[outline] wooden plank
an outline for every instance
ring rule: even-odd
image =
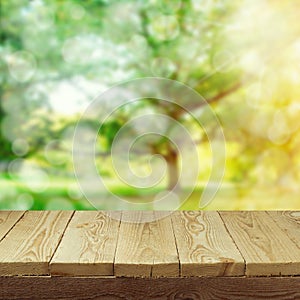
[[[0,241],[2,240],[9,231],[23,215],[24,215],[25,211],[0,211]]]
[[[77,211],[68,226],[60,244],[53,258],[50,263],[50,271],[51,275],[91,276],[96,275],[113,275],[113,265],[118,235],[119,224],[121,216],[121,212],[97,212],[93,211],[87,212],[83,212]]]
[[[244,275],[244,261],[237,248],[228,234],[224,225],[220,217],[217,212],[191,211],[178,211],[173,213],[172,218],[179,257],[181,269],[181,276],[237,276]]]
[[[300,277],[261,277],[255,278],[247,277],[201,277],[179,278],[112,278],[90,277],[39,277],[27,276],[25,277],[0,277],[0,299],[112,299],[141,300],[147,299],[152,300],[174,299],[231,300],[264,300],[268,299],[281,300],[293,300],[300,299]]]
[[[120,228],[114,268],[116,276],[136,277],[140,276],[143,277],[179,276],[179,265],[173,231],[171,221],[169,217],[158,219],[162,216],[157,212],[155,213],[150,211],[146,212],[133,211],[129,212],[123,212]]]
[[[282,275],[300,275],[300,262],[299,249],[276,224],[270,216],[265,211],[256,211],[236,212],[219,212],[228,230],[246,261],[246,275],[253,276],[269,276],[273,275],[277,276]]]
[[[268,211],[267,213],[270,215],[275,222],[287,235],[297,246],[300,250],[300,211]],[[300,251],[298,251],[299,257],[300,255]]]
[[[152,276],[155,277],[166,276],[170,277],[175,276],[179,276],[179,263],[178,256],[171,218],[169,215],[165,216],[166,212],[154,211],[154,216],[156,221],[152,222],[150,227],[151,229],[151,233],[150,242],[156,245],[156,250],[153,263],[152,272]]]
[[[0,275],[38,275],[49,274],[48,264],[62,236],[66,226],[71,217],[74,212],[62,211],[29,211],[24,214],[23,218],[19,221],[0,243]]]
[[[119,235],[114,266],[114,271],[116,276],[151,276],[151,270],[153,262],[153,258],[155,250],[153,248],[154,245],[149,244],[150,234],[150,222],[144,222],[144,218],[149,217],[153,212],[145,212],[133,211],[131,212],[123,212],[122,218],[119,231]],[[126,220],[130,220],[131,222],[124,221],[126,215]]]

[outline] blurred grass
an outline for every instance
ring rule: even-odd
[[[7,174],[1,174],[0,179],[0,209],[6,209],[21,210],[25,209],[40,210],[49,209],[56,210],[60,209],[71,210],[91,210],[95,209],[92,204],[88,202],[82,194],[78,193],[74,180],[63,178],[51,178],[51,183],[45,191],[39,192],[35,192],[31,190],[23,183],[15,179],[11,179]],[[213,200],[203,209],[208,210],[288,210],[286,209],[300,210],[300,200],[297,192],[282,190],[277,190],[273,188],[265,189],[238,187],[233,185],[229,185],[220,189]],[[128,187],[120,186],[116,186],[111,188],[112,193],[130,202],[139,202],[145,203],[145,209],[154,209],[151,202],[155,195],[163,190],[160,188],[156,188],[140,190]],[[198,210],[201,197],[202,189],[199,188],[193,191],[188,198],[179,209],[186,210]],[[121,209],[118,207],[113,208],[108,205],[104,205],[98,209]]]

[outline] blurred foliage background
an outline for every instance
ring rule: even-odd
[[[94,209],[79,189],[74,174],[72,160],[72,140],[76,124],[81,114],[94,97],[116,83],[145,76],[158,76],[180,81],[198,91],[213,107],[223,128],[226,141],[226,170],[221,188],[207,209],[300,209],[299,191],[300,173],[300,117],[300,12],[296,1],[262,0],[177,0],[169,1],[147,0],[143,1],[87,0],[83,1],[43,0],[1,0],[0,85],[0,209]],[[132,200],[172,187],[177,178],[179,155],[169,142],[151,145],[154,154],[161,154],[170,168],[165,181],[144,193],[119,181],[113,169],[109,152],[114,138],[118,131],[133,115],[138,115],[143,110],[156,111],[169,116],[189,128],[193,133],[202,165],[199,173],[197,187],[181,209],[197,209],[200,195],[210,173],[209,142],[201,130],[195,126],[191,117],[176,106],[162,106],[154,101],[145,99],[140,104],[118,111],[104,125],[99,132],[99,146],[102,152],[96,159],[101,168],[99,173],[105,177],[112,192]],[[207,107],[185,98],[190,111],[204,120],[206,128],[213,134],[216,124],[205,118]],[[139,169],[147,168],[145,158],[136,156],[132,165]],[[93,127],[96,120],[88,119],[87,124]],[[187,183],[183,188],[190,189]],[[103,204],[103,209],[110,207]]]

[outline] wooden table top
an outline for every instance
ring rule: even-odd
[[[41,276],[45,275],[58,276],[172,277],[213,276],[213,277],[238,276],[254,277],[261,276],[291,276],[300,275],[300,211],[224,211],[220,212],[210,211],[177,211],[164,216],[164,213],[156,211],[106,212],[100,211],[0,211],[0,276],[19,276],[26,275]]]

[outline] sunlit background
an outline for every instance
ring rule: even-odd
[[[1,0],[0,84],[0,209],[93,209],[78,187],[73,169],[72,156],[72,142],[75,126],[84,110],[96,95],[119,82],[146,76],[156,76],[177,80],[193,88],[209,101],[222,125],[226,141],[226,168],[221,189],[206,209],[300,209],[300,130],[300,14],[298,1],[266,0],[183,0],[163,1],[149,0],[141,1],[87,0],[83,1],[41,0]],[[120,181],[114,171],[110,152],[113,140],[119,129],[133,116],[137,116],[143,111],[158,111],[179,121],[193,133],[201,166],[199,171],[197,187],[181,209],[197,209],[200,195],[210,174],[210,145],[202,130],[197,127],[191,117],[175,107],[158,106],[156,102],[145,99],[138,105],[133,105],[116,112],[99,131],[99,153],[96,162],[99,166],[99,173],[105,178],[112,192],[134,201],[172,187],[172,179],[167,176],[160,184],[143,192]],[[207,107],[184,98],[192,113],[204,120],[206,127],[213,136],[216,124],[209,119],[205,119]],[[142,175],[150,170],[147,158],[136,155],[132,161],[132,166]],[[154,149],[168,160],[172,151],[171,145],[166,143]],[[181,157],[176,157],[173,170],[177,169]],[[88,119],[86,125],[93,127],[96,120]],[[182,189],[190,189],[186,182]],[[192,159],[185,163],[194,164]]]

